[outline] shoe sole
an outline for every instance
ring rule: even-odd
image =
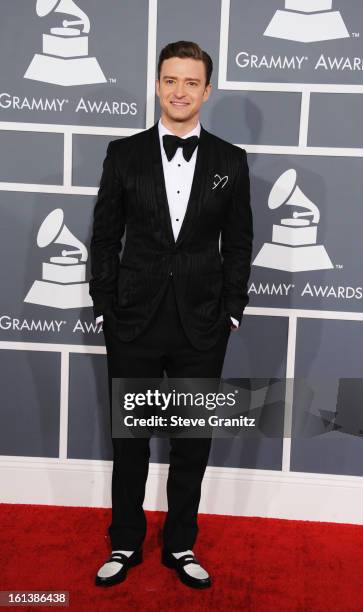
[[[141,550],[139,553],[135,554],[133,559],[131,560],[126,569],[118,578],[117,574],[108,578],[103,578],[96,576],[95,581],[95,585],[98,586],[107,587],[112,586],[118,584],[122,582],[126,579],[128,571],[131,567],[135,567],[143,562],[143,554]]]

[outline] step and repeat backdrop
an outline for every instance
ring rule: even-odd
[[[1,407],[0,454],[4,456],[95,460],[111,460],[106,362],[103,333],[95,328],[88,289],[90,240],[93,209],[108,141],[146,129],[160,118],[154,90],[158,52],[169,42],[182,39],[197,41],[214,59],[213,94],[201,113],[204,128],[248,151],[255,232],[252,272],[249,284],[250,302],[239,330],[231,334],[222,377],[248,379],[260,399],[253,409],[260,426],[253,438],[215,439],[209,465],[313,473],[363,476],[363,420],[361,407],[363,362],[362,202],[363,184],[363,30],[363,5],[357,0],[122,0],[3,0],[0,43],[0,280],[1,284],[0,337]],[[166,440],[152,440],[152,461],[165,463],[169,460]],[[270,392],[278,384],[279,394]]]

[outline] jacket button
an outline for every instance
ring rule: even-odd
[[[170,278],[171,277],[173,276],[173,272],[171,270],[169,273]]]

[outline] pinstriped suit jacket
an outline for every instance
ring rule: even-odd
[[[218,339],[221,329],[230,324],[230,315],[241,321],[243,311],[248,301],[247,284],[250,273],[253,233],[248,163],[245,151],[211,134],[202,125],[191,192],[184,219],[176,242],[172,230],[164,179],[157,122],[153,127],[135,135],[110,142],[104,162],[98,195],[94,210],[92,235],[90,244],[91,274],[89,291],[93,300],[95,317],[103,313],[104,324],[109,325],[121,341],[132,341],[146,328],[170,281],[174,282],[179,310],[184,329],[189,339],[196,348],[203,350],[210,348]]]

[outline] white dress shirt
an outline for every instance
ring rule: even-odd
[[[186,161],[183,155],[183,151],[180,146],[173,157],[169,162],[163,146],[163,136],[167,134],[174,135],[170,130],[166,128],[159,119],[158,127],[161,153],[168,204],[171,222],[175,241],[176,241],[185,215],[190,195],[193,179],[196,161],[198,147],[196,147],[190,160]],[[201,128],[199,121],[196,127],[181,138],[185,139],[194,136],[199,137]]]
[[[176,242],[185,215],[190,195],[195,168],[198,147],[196,147],[190,160],[186,161],[183,155],[183,151],[181,147],[178,148],[173,158],[169,161],[165,152],[162,139],[165,134],[174,135],[169,129],[164,126],[160,119],[158,123],[158,128],[161,154],[166,191],[173,234]],[[182,137],[183,139],[193,136],[200,136],[201,126],[199,121],[195,128]],[[239,326],[238,322],[235,318],[230,317],[235,327]],[[102,314],[96,318],[96,323],[103,321]]]

